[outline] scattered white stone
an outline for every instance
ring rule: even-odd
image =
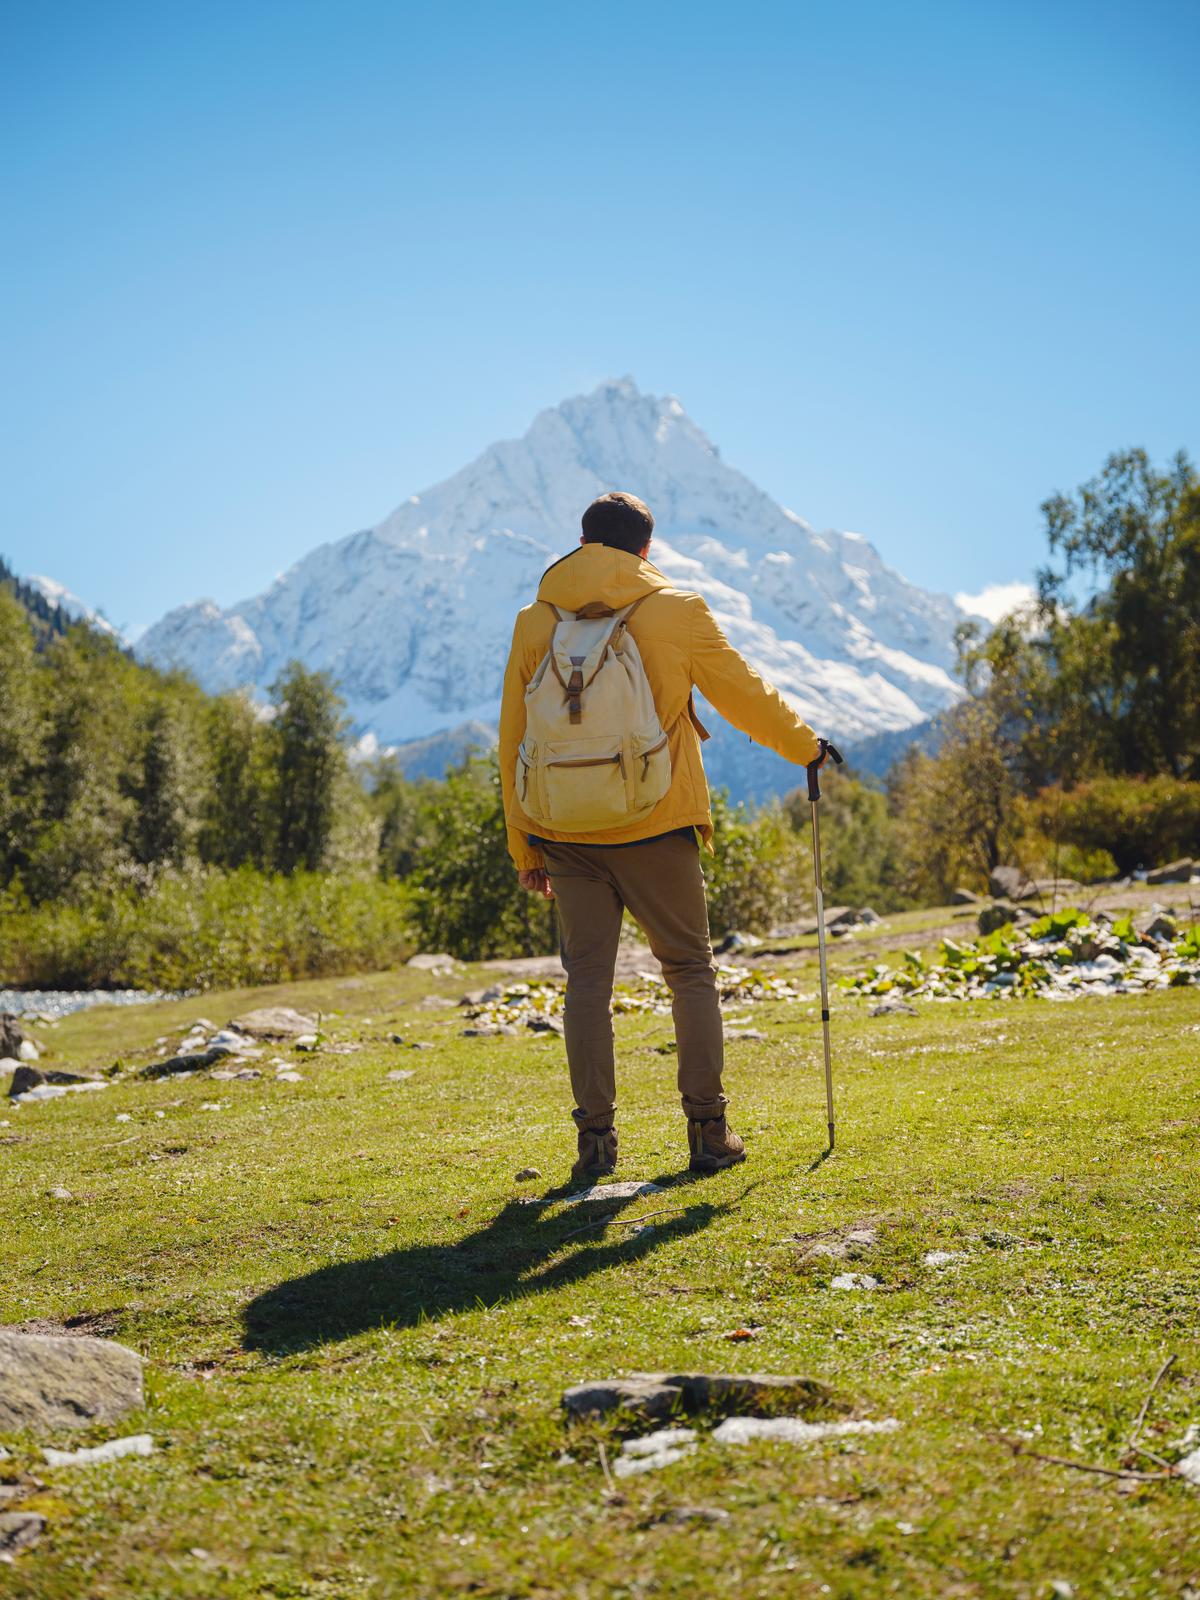
[[[54,1185],[48,1192],[51,1197],[60,1200],[72,1200],[74,1197],[72,1192],[64,1186],[60,1185]]]
[[[898,1532],[905,1536],[909,1536],[916,1532],[915,1525],[907,1521],[902,1520],[896,1522],[895,1526]]]
[[[293,1070],[281,1070],[276,1072],[276,1082],[298,1083],[303,1081],[302,1075]]]
[[[30,1039],[23,1039],[19,1047],[19,1059],[24,1062],[31,1062],[39,1059],[40,1053],[35,1042]]]
[[[539,1169],[531,1166],[520,1169],[515,1175],[514,1181],[519,1182],[533,1181],[539,1179],[542,1175]]]
[[[205,1102],[201,1104],[200,1109],[212,1112],[219,1112],[226,1108],[228,1103],[224,1102]]]
[[[94,1447],[87,1447],[74,1451],[63,1451],[45,1447],[42,1454],[49,1466],[65,1466],[98,1464],[129,1456],[149,1456],[154,1452],[153,1437],[145,1433],[112,1440]]]
[[[53,1100],[70,1093],[102,1090],[108,1087],[105,1081],[90,1081],[61,1085],[47,1083],[36,1086],[15,1097],[13,1104]]]
[[[877,1230],[869,1227],[850,1229],[845,1237],[847,1243],[867,1247],[874,1246],[877,1242]]]
[[[413,1069],[398,1069],[387,1072],[385,1081],[391,1081],[395,1082],[402,1081],[409,1079],[415,1075]]]
[[[813,1423],[794,1418],[730,1417],[713,1430],[712,1437],[717,1443],[744,1444],[761,1438],[795,1443],[810,1443],[827,1438],[858,1434],[890,1433],[900,1427],[899,1420],[892,1418],[879,1421],[855,1420],[836,1422]]]
[[[1176,1468],[1180,1475],[1188,1481],[1200,1487],[1200,1449],[1196,1449],[1181,1459],[1176,1464]]]
[[[318,1036],[314,1034],[306,1034],[295,1038],[293,1042],[294,1046],[297,1050],[309,1052],[317,1050],[319,1046]]]
[[[564,1198],[564,1204],[569,1205],[605,1200],[627,1199],[661,1193],[661,1186],[648,1181],[628,1180],[611,1184],[598,1184]]]
[[[666,1428],[639,1439],[627,1440],[622,1447],[622,1454],[614,1463],[613,1471],[617,1477],[626,1477],[658,1469],[684,1459],[695,1450],[696,1431],[690,1429]]]
[[[870,1290],[879,1287],[879,1280],[870,1274],[862,1273],[845,1273],[833,1277],[831,1281],[831,1287],[840,1290]]]
[[[133,1120],[130,1113],[126,1112],[116,1114],[115,1121],[119,1123],[127,1123]]]
[[[1050,1592],[1058,1600],[1073,1600],[1075,1591],[1073,1585],[1065,1580],[1058,1579],[1050,1581]]]
[[[926,1252],[923,1258],[923,1263],[930,1267],[938,1267],[946,1265],[961,1258],[963,1253],[958,1251],[951,1251],[937,1249]]]

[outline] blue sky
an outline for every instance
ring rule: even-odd
[[[863,532],[914,581],[953,592],[1029,576],[1042,554],[1039,500],[1092,474],[1108,450],[1139,442],[1161,458],[1183,445],[1200,454],[1198,5],[1165,3],[825,4],[406,4],[376,0],[194,0],[149,4],[7,0],[0,57],[4,394],[0,419],[0,549],[21,571],[50,573],[127,625],[204,594],[227,603],[257,591],[314,544],[367,525],[566,395],[627,372],[650,391],[676,393],[730,461],[812,522]]]

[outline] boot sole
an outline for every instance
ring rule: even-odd
[[[745,1160],[746,1152],[742,1151],[737,1153],[722,1157],[708,1155],[702,1156],[692,1156],[689,1165],[692,1172],[713,1172],[726,1169]]]

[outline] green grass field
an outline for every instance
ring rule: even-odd
[[[137,1068],[158,1036],[276,999],[325,1013],[330,1036],[360,1051],[295,1057],[303,1082],[119,1079],[106,1092],[0,1110],[6,1217],[0,1249],[0,1322],[80,1326],[122,1340],[147,1358],[149,1405],[115,1428],[37,1439],[9,1437],[0,1479],[31,1471],[46,1485],[24,1504],[49,1518],[41,1544],[0,1571],[0,1594],[30,1600],[203,1597],[501,1596],[1180,1596],[1200,1594],[1200,1492],[1182,1482],[1097,1476],[1015,1454],[1011,1444],[1092,1464],[1156,1466],[1126,1453],[1131,1424],[1165,1356],[1177,1358],[1155,1395],[1143,1442],[1168,1461],[1200,1414],[1200,993],[1191,987],[1140,997],[921,1006],[919,1017],[870,1018],[862,1001],[835,1002],[838,1152],[825,1162],[819,1023],[809,1002],[733,1007],[768,1038],[729,1045],[728,1087],[751,1160],[726,1174],[689,1183],[667,1016],[620,1017],[622,1178],[656,1179],[665,1191],[608,1208],[622,1223],[655,1211],[651,1227],[577,1230],[607,1209],[563,1204],[573,1138],[561,1040],[461,1038],[462,1013],[419,1008],[426,993],[458,994],[491,978],[466,969],[452,980],[400,972],[80,1015],[47,1032],[54,1065]],[[700,1445],[688,1460],[609,1486],[601,1460],[620,1454],[620,1426],[563,1421],[561,1391],[584,1378],[686,1369],[809,1374],[829,1383],[861,1417],[899,1419],[896,1432],[806,1444]],[[90,1468],[46,1468],[38,1449],[140,1431],[153,1433],[157,1454]],[[848,967],[938,922],[926,913],[835,950]],[[850,1262],[809,1252],[866,1225],[878,1241]],[[811,994],[816,962],[807,950],[781,965]],[[832,1287],[846,1270],[875,1276],[871,1291]],[[727,1513],[717,1520],[678,1520],[681,1507]],[[390,1033],[433,1043],[423,1052],[388,1042]],[[931,1250],[958,1253],[948,1265],[926,1265]],[[544,1178],[513,1182],[527,1164]]]

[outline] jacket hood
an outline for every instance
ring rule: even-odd
[[[537,599],[573,612],[592,601],[598,601],[619,610],[655,590],[671,588],[671,582],[649,562],[635,555],[596,543],[582,545],[547,569],[540,582]]]

